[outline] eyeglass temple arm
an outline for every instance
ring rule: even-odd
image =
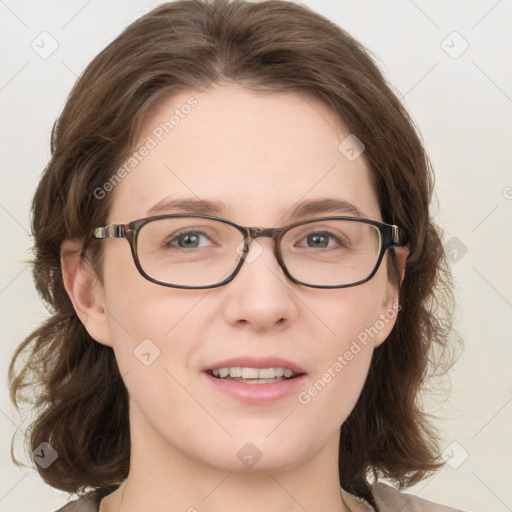
[[[123,238],[126,236],[125,229],[125,225],[111,224],[106,226],[96,228],[93,232],[93,238],[97,239],[116,238]]]
[[[392,239],[393,245],[399,244],[400,243],[399,228],[395,225],[393,225],[391,226],[392,230]]]
[[[109,225],[95,228],[90,238],[87,238],[82,248],[81,255],[81,259],[85,259],[86,251],[92,239],[120,238],[125,238],[126,236],[125,225],[120,225],[111,224]]]
[[[392,226],[391,224],[391,245],[397,247],[401,247],[407,245],[408,241],[408,237],[406,232],[403,231],[405,230],[400,230],[399,227],[393,224]]]

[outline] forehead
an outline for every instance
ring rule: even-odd
[[[256,93],[237,85],[215,85],[202,92],[196,91],[182,92],[160,102],[146,118],[133,154],[123,165],[123,177],[115,188],[108,222],[126,222],[165,211],[161,204],[188,200],[217,203],[216,214],[249,225],[271,225],[299,212],[308,213],[307,209],[296,208],[300,204],[327,199],[349,203],[367,217],[380,219],[380,210],[371,181],[370,171],[363,154],[355,159],[348,159],[340,144],[351,134],[342,121],[325,104],[311,97],[295,93]]]

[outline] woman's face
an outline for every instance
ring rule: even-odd
[[[231,283],[214,289],[185,290],[161,286],[144,279],[135,267],[126,239],[98,241],[104,245],[104,281],[98,298],[107,313],[101,342],[112,346],[130,397],[130,416],[133,450],[155,458],[181,457],[226,471],[248,471],[253,465],[258,469],[290,468],[312,459],[338,442],[340,427],[353,408],[364,384],[374,348],[388,336],[396,315],[397,291],[388,283],[385,260],[375,276],[366,284],[342,289],[315,289],[294,284],[284,274],[274,256],[271,238],[257,238],[240,272]],[[216,201],[225,208],[214,214],[244,226],[278,227],[309,218],[332,215],[355,215],[350,209],[312,213],[298,217],[291,213],[298,204],[331,199],[347,202],[368,218],[381,220],[379,206],[364,156],[347,150],[349,132],[324,104],[294,93],[256,94],[236,85],[216,86],[201,92],[182,93],[159,104],[146,121],[138,145],[137,162],[115,188],[108,223],[124,223],[156,214],[189,212],[185,209],[155,208],[158,203],[174,200]],[[219,381],[205,371],[225,366],[294,367],[304,373],[300,378],[273,384],[249,384]],[[237,387],[234,394],[225,391],[231,385]],[[192,213],[213,213],[195,208]]]

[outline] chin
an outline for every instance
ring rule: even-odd
[[[221,471],[242,474],[252,474],[291,470],[315,455],[322,448],[318,442],[318,435],[309,440],[297,430],[283,429],[280,433],[276,427],[282,419],[278,421],[268,422],[271,426],[262,431],[251,430],[236,434],[232,431],[233,439],[215,440],[215,444],[205,435],[202,443],[198,441],[192,444],[199,449],[197,456],[202,459],[202,463]]]

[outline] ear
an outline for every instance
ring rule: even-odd
[[[400,274],[400,284],[402,283],[405,276],[406,261],[409,255],[410,250],[408,246],[401,246],[403,247],[398,247],[394,249],[398,261]]]
[[[375,348],[381,345],[389,335],[396,321],[398,315],[402,307],[399,303],[399,287],[388,281],[386,289],[386,295],[381,305],[379,313],[379,317],[375,324],[377,332],[373,339]],[[405,276],[405,267],[407,258],[409,254],[409,248],[405,246],[394,249],[398,261],[400,276],[400,286]]]
[[[87,262],[81,258],[81,253],[83,242],[75,240],[66,240],[61,247],[61,265],[64,285],[77,315],[92,338],[102,344],[112,346],[107,312],[105,306],[103,287],[99,279],[94,273]]]

